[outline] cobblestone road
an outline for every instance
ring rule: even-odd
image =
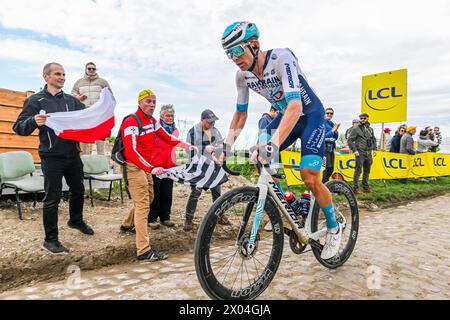
[[[354,253],[344,266],[336,270],[328,270],[317,262],[311,252],[299,256],[292,253],[286,243],[282,262],[274,279],[269,288],[258,298],[263,299],[450,299],[450,236],[448,230],[450,223],[450,195],[447,195],[394,208],[371,212],[362,212],[360,219],[360,232]],[[170,256],[166,261],[144,264],[137,263],[117,266],[93,271],[75,271],[64,281],[39,283],[34,286],[17,289],[0,294],[0,299],[207,299],[198,282],[195,272],[192,253]]]

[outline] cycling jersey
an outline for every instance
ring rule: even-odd
[[[263,79],[259,80],[252,72],[238,70],[236,78],[236,83],[238,92],[237,107],[237,112],[248,112],[249,90],[251,89],[266,98],[277,110],[281,111],[276,117],[265,129],[264,134],[260,135],[260,142],[267,142],[278,127],[284,114],[284,112],[290,101],[296,100],[302,102],[302,115],[289,135],[280,147],[280,151],[286,148],[300,138],[302,149],[300,168],[320,170],[324,153],[324,141],[325,135],[324,112],[323,104],[308,83],[306,77],[302,71],[294,54],[288,48],[268,50],[266,56],[263,68]]]
[[[238,70],[236,77],[236,83],[238,92],[237,107],[237,111],[242,112],[246,112],[248,108],[249,94],[249,88],[265,97],[277,110],[284,112],[290,101],[295,100],[301,101],[303,106],[303,114],[307,114],[324,107],[314,91],[309,85],[304,74],[300,68],[296,57],[290,49],[274,49],[267,51],[263,69],[263,79],[259,80],[252,72]]]

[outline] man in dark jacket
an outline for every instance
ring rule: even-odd
[[[325,183],[327,182],[333,173],[334,169],[335,154],[336,142],[339,136],[338,130],[341,124],[339,123],[335,125],[331,120],[333,118],[334,112],[333,108],[328,107],[325,111],[325,126],[326,130],[325,135],[325,150],[326,166],[323,175],[322,182]]]
[[[396,131],[394,136],[391,141],[391,144],[389,152],[396,153],[400,153],[400,142],[402,137],[405,133],[406,131],[406,127],[402,126],[400,126],[397,131]]]
[[[269,112],[270,113],[264,113],[260,119],[258,123],[258,127],[260,131],[261,134],[265,128],[272,122],[275,117],[277,113],[277,111],[272,105]]]
[[[217,162],[217,157],[222,153],[223,145],[223,138],[219,131],[215,126],[215,121],[220,119],[209,109],[205,109],[201,115],[201,121],[189,130],[187,138],[188,143],[197,147],[199,153],[212,160]],[[184,231],[191,231],[193,227],[193,220],[199,198],[203,190],[191,185],[191,193],[188,200],[186,208],[186,218],[184,226]],[[220,197],[221,193],[220,185],[219,185],[211,189],[213,202]],[[230,225],[230,223],[224,215],[219,221],[220,224]],[[194,155],[194,150],[191,153],[191,160]]]
[[[80,158],[80,147],[78,142],[57,137],[54,131],[45,125],[48,113],[73,111],[84,109],[84,105],[72,96],[66,94],[62,91],[65,81],[65,71],[59,63],[50,63],[44,66],[43,75],[46,85],[42,91],[32,96],[25,101],[23,109],[13,127],[14,131],[19,135],[28,136],[38,127],[40,144],[38,149],[41,160],[41,167],[44,175],[45,195],[43,202],[43,219],[45,234],[44,248],[53,253],[69,252],[69,250],[60,243],[58,237],[58,208],[62,191],[62,177],[64,177],[69,187],[70,198],[69,207],[69,217],[68,226],[79,230],[85,234],[93,236],[94,232],[83,220],[84,189],[83,178],[83,165]]]
[[[377,144],[373,129],[370,126],[368,119],[369,115],[364,113],[359,116],[360,120],[360,124],[352,130],[348,140],[349,147],[354,153],[356,157],[356,166],[354,174],[354,189],[356,194],[359,193],[359,177],[363,168],[363,188],[365,192],[372,192],[369,185],[369,177],[371,166],[373,162],[372,155],[372,149],[375,157],[376,153],[376,146]]]

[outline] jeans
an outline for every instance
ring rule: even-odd
[[[74,224],[79,224],[83,223],[84,186],[83,182],[84,178],[83,169],[83,165],[79,155],[72,158],[45,158],[41,159],[41,166],[44,176],[44,180],[45,196],[43,200],[43,220],[45,232],[45,241],[58,241],[58,207],[62,193],[62,178],[64,177],[69,188],[70,199],[69,202],[69,209],[70,221]]]
[[[334,171],[334,167],[335,155],[334,151],[330,152],[326,152],[325,154],[326,160],[326,167],[323,173],[323,176],[322,183],[326,183],[330,178]]]
[[[186,218],[189,219],[193,219],[195,211],[197,206],[198,200],[202,192],[202,189],[199,189],[193,186],[191,186],[191,193],[188,200],[186,210]],[[221,194],[221,190],[220,185],[210,189],[212,194],[213,203],[214,202],[219,198]]]
[[[356,157],[356,166],[354,174],[354,189],[359,188],[359,179],[362,169],[363,171],[363,175],[362,184],[364,189],[368,189],[370,188],[369,183],[369,177],[371,166],[373,162],[372,156],[371,153],[360,153],[360,155]]]

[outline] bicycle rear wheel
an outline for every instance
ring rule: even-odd
[[[342,266],[349,258],[355,246],[358,234],[359,226],[359,212],[356,198],[350,186],[345,181],[335,180],[331,180],[325,184],[331,192],[337,220],[341,223],[343,227],[342,238],[338,254],[334,257],[325,261],[321,257],[321,250],[316,246],[312,246],[312,250],[317,260],[326,267],[332,269]],[[326,226],[326,221],[323,213],[316,202],[312,212],[311,223],[311,231],[316,232],[324,226]],[[325,237],[318,240],[322,246],[325,242]]]
[[[253,187],[240,187],[226,193],[216,200],[204,218],[199,229],[195,245],[195,264],[197,276],[204,291],[213,299],[255,299],[265,290],[272,280],[278,268],[282,256],[283,246],[283,224],[273,199],[268,195],[266,201],[262,220],[256,238],[254,248],[249,248],[248,243],[256,211],[258,195],[258,189]],[[219,225],[220,218],[225,215],[232,225]],[[238,235],[242,235],[237,242]]]

